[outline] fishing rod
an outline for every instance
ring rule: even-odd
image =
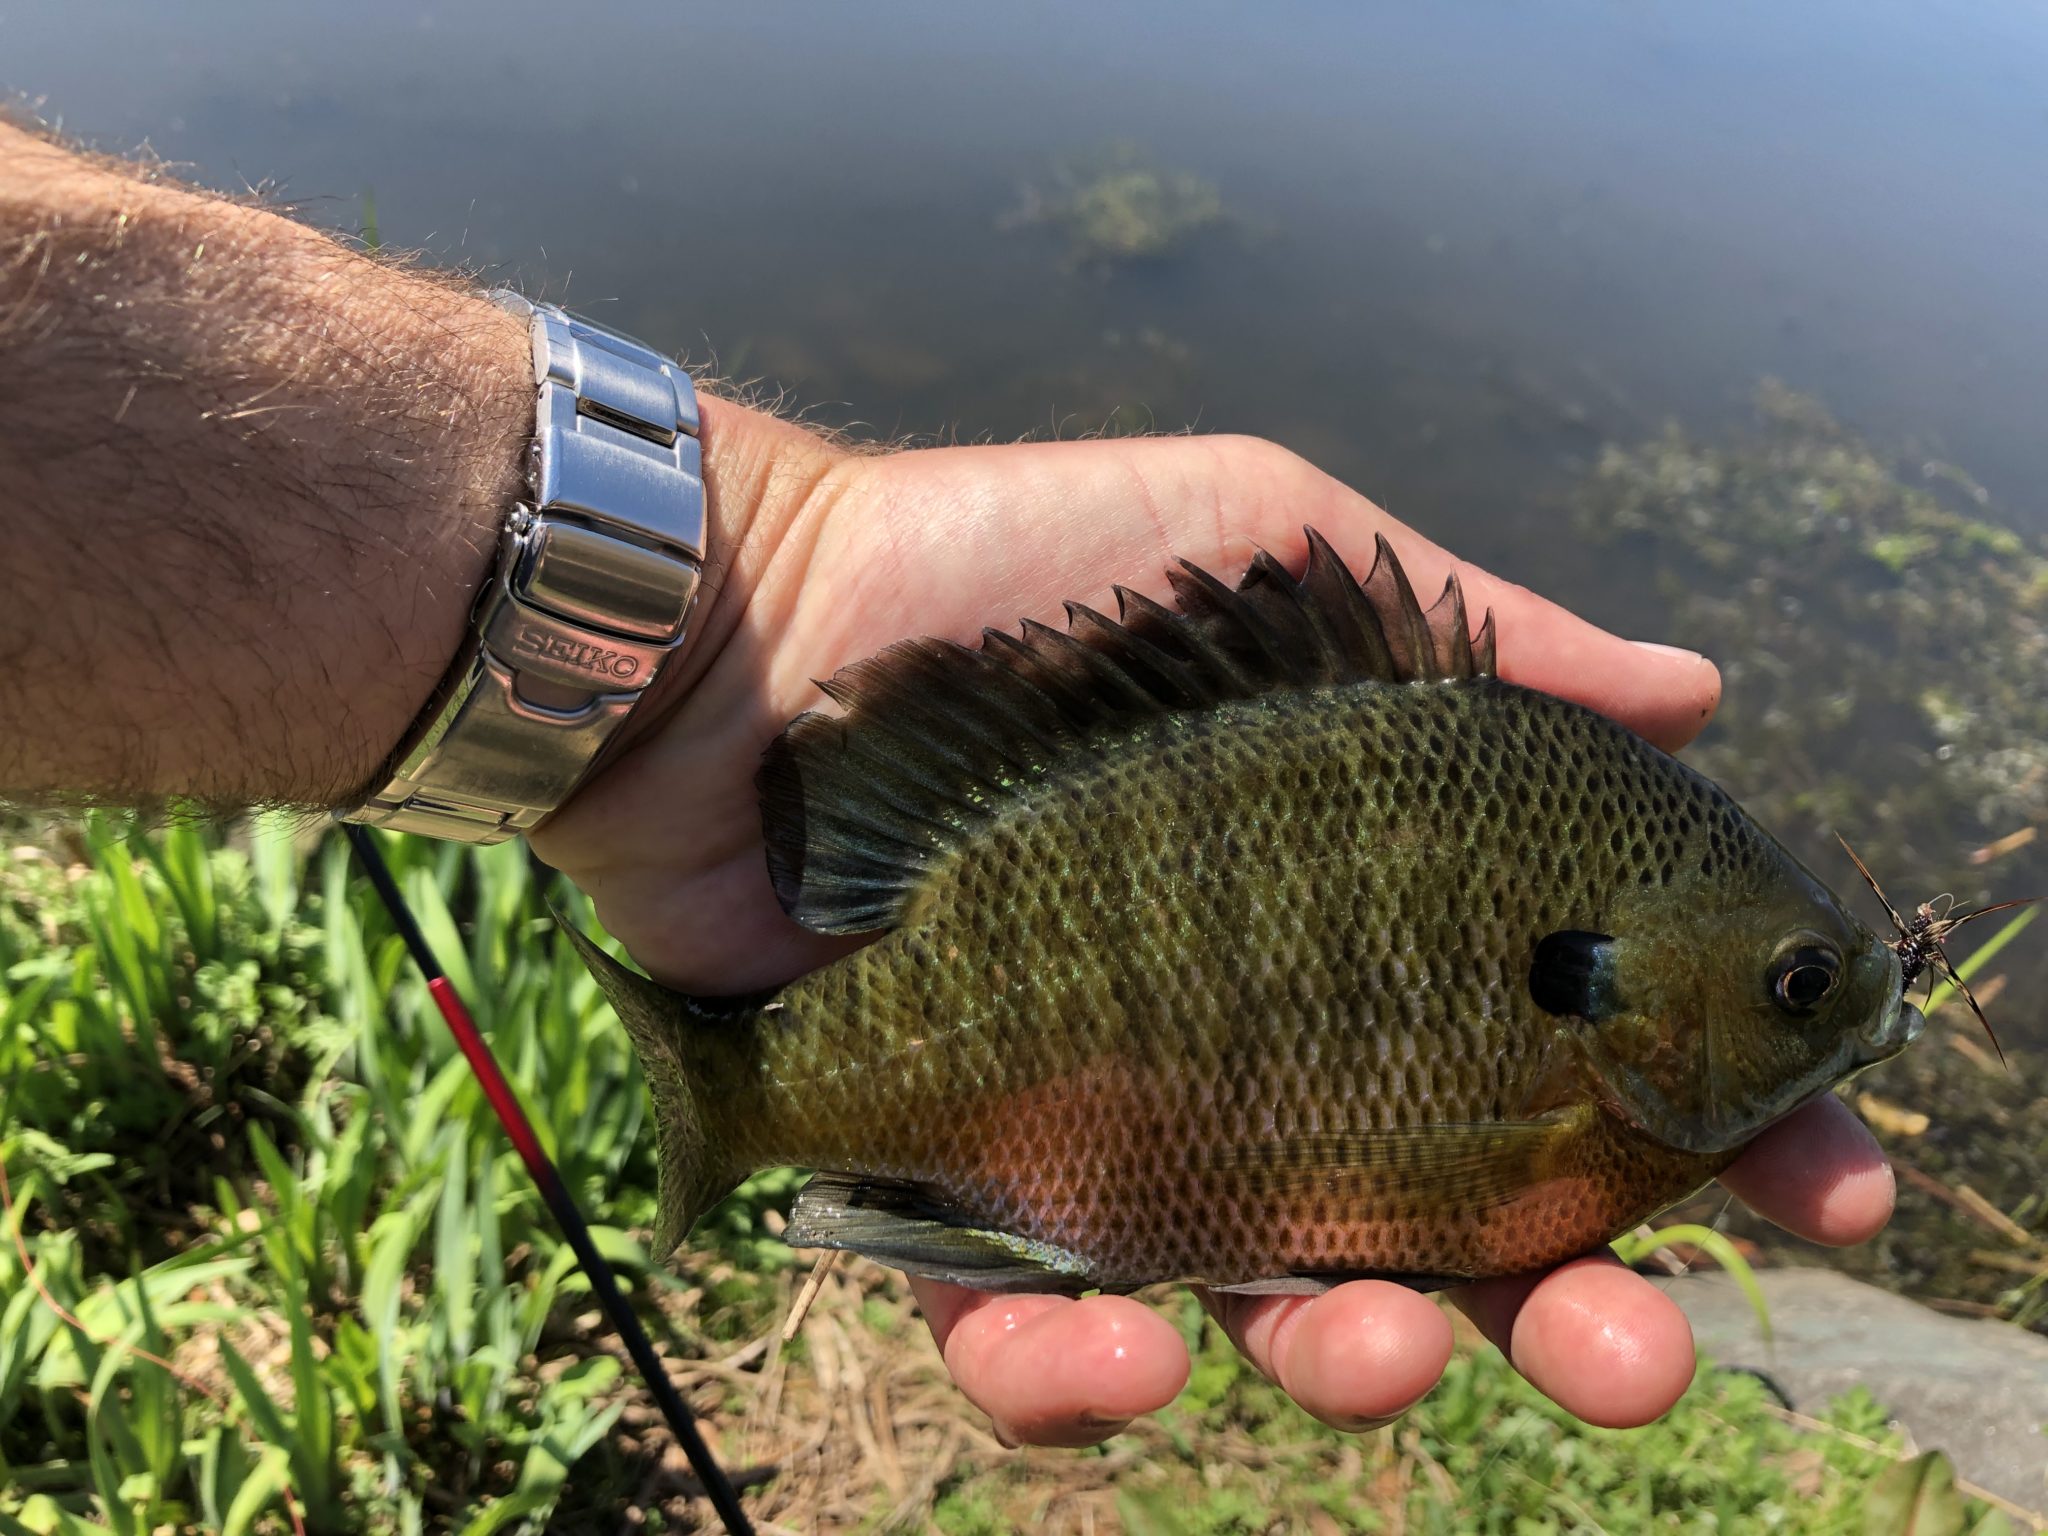
[[[623,1296],[611,1267],[595,1246],[588,1224],[465,1005],[435,957],[367,827],[344,823],[341,828],[422,975],[429,991],[497,1117],[578,1260],[605,1315],[658,1404],[670,1430],[730,1536],[754,1536],[754,1530],[732,1484],[698,1430],[694,1416],[656,1354],[642,1324]]]

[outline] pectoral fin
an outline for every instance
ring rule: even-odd
[[[986,1290],[1074,1293],[1095,1288],[1086,1259],[1053,1245],[996,1230],[930,1192],[905,1183],[823,1171],[815,1175],[797,1195],[784,1239],[791,1247],[846,1249],[907,1273]]]
[[[1563,1171],[1564,1153],[1592,1111],[1575,1109],[1529,1121],[1498,1123],[1450,1123],[1385,1130],[1312,1132],[1273,1141],[1222,1149],[1201,1165],[1206,1172],[1241,1182],[1248,1192],[1275,1194],[1318,1193],[1392,1199],[1411,1205],[1463,1211],[1488,1209]]]

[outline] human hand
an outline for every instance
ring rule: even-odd
[[[1065,598],[1106,607],[1113,581],[1165,599],[1164,567],[1182,557],[1231,580],[1260,547],[1298,570],[1311,524],[1357,567],[1368,562],[1375,533],[1388,536],[1426,602],[1455,568],[1473,611],[1494,610],[1503,677],[1595,707],[1669,750],[1689,740],[1713,713],[1719,676],[1702,657],[1614,638],[1522,589],[1462,563],[1294,456],[1254,439],[1179,438],[939,449],[877,457],[846,456],[776,424],[777,442],[755,454],[707,441],[726,503],[763,509],[743,527],[726,528],[732,551],[703,618],[680,705],[533,836],[535,850],[592,894],[603,922],[658,979],[701,994],[778,985],[845,952],[848,943],[803,932],[776,907],[766,874],[752,779],[764,746],[789,718],[818,702],[811,680],[916,634],[974,641],[984,625],[1059,619]],[[912,1284],[958,1385],[1015,1442],[1088,1445],[1172,1400],[1189,1365],[1178,1331],[1127,1297],[998,1296],[920,1280]],[[1453,1298],[1539,1388],[1589,1423],[1635,1425],[1664,1413],[1692,1378],[1693,1352],[1685,1318],[1660,1291],[1610,1260],[1587,1257],[1546,1274],[1468,1286]],[[1211,1296],[1210,1308],[1250,1360],[1320,1420],[1361,1429],[1402,1413],[1433,1386],[1450,1356],[1451,1326],[1434,1301],[1390,1282],[1356,1281],[1317,1298]],[[1765,1133],[1723,1181],[1767,1217],[1820,1242],[1859,1242],[1881,1226],[1891,1209],[1891,1172],[1860,1122],[1828,1097]],[[773,463],[785,493],[762,493]]]

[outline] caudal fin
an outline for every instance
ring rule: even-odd
[[[632,1038],[649,1088],[657,1137],[658,1211],[653,1241],[656,1257],[666,1256],[681,1242],[695,1222],[738,1182],[708,1124],[687,1064],[684,1033],[690,1029],[691,1000],[624,966],[600,948],[557,909],[553,912],[558,927],[577,951]]]

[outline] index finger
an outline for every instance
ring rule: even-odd
[[[1463,589],[1469,620],[1475,627],[1489,610],[1494,618],[1500,675],[1504,680],[1577,702],[1620,723],[1666,751],[1675,751],[1696,737],[1711,719],[1722,692],[1718,669],[1699,653],[1653,641],[1635,641],[1614,635],[1528,589],[1460,559],[1341,485],[1330,482],[1335,494],[1319,529],[1362,575],[1371,562],[1374,534],[1385,534],[1424,605],[1431,603],[1454,573]],[[1306,558],[1306,536],[1298,530],[1272,547],[1272,553],[1295,570]]]
[[[1011,474],[1042,479],[1067,492],[1083,484],[1086,516],[1069,517],[1047,538],[1042,505],[1026,496],[962,517],[944,545],[920,547],[920,624],[931,632],[971,637],[995,614],[1027,613],[1057,624],[1063,600],[1105,607],[1114,581],[1164,601],[1173,600],[1163,572],[1172,559],[1183,559],[1232,582],[1261,548],[1296,572],[1307,560],[1306,526],[1314,526],[1362,578],[1373,559],[1375,534],[1387,535],[1424,604],[1432,602],[1455,570],[1464,588],[1472,623],[1490,608],[1495,617],[1501,673],[1507,680],[1573,700],[1613,718],[1667,751],[1681,747],[1704,727],[1718,703],[1721,679],[1713,664],[1693,652],[1616,637],[1529,590],[1462,561],[1338,481],[1271,444],[1237,437],[1024,445],[1000,450]],[[923,492],[956,507],[985,502],[985,460],[968,455],[951,461],[919,460]]]

